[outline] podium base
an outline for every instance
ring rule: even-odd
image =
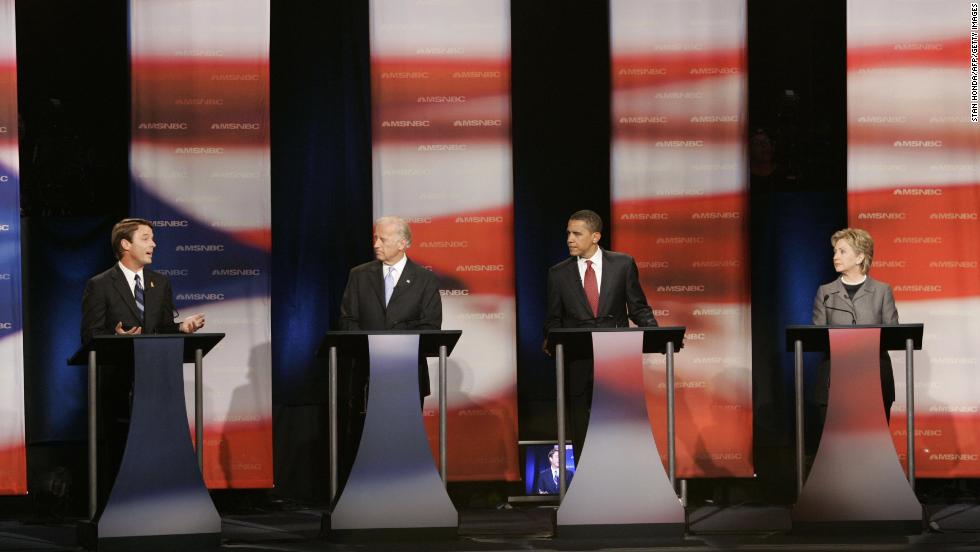
[[[330,529],[330,514],[324,513],[320,521],[320,538],[328,542],[349,544],[368,543],[421,542],[444,541],[454,541],[459,539],[459,527],[406,527],[367,529]]]
[[[323,513],[321,519],[320,538],[332,543],[384,543],[407,542],[452,541],[459,539],[458,526],[448,527],[389,528],[345,529],[332,529],[331,524],[331,518],[329,513]]]
[[[555,535],[556,539],[577,539],[642,538],[652,537],[657,538],[672,538],[683,539],[685,532],[685,523],[644,523],[642,524],[603,524],[569,525],[556,526]]]
[[[971,532],[980,531],[980,507],[975,503],[955,503],[951,504],[932,505],[926,506],[926,515],[930,528],[938,531]]]
[[[143,552],[171,552],[175,550],[194,552],[219,550],[221,545],[221,533],[182,534],[174,535],[144,535],[120,537],[98,537],[98,523],[90,521],[80,521],[76,528],[76,534],[78,545],[87,550],[103,552],[129,552],[136,550]]]
[[[888,535],[896,536],[921,534],[924,528],[922,520],[877,520],[873,521],[846,521],[802,522],[794,521],[790,535],[820,535],[841,536]]]

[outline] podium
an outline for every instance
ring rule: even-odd
[[[87,548],[100,550],[169,549],[193,550],[214,549],[220,546],[221,520],[204,483],[201,468],[203,458],[202,381],[203,358],[225,335],[219,333],[120,336],[96,336],[68,359],[68,365],[88,365],[88,419],[89,521],[79,525],[79,542]],[[131,418],[121,464],[103,509],[99,512],[97,469],[97,372],[99,364],[132,365],[134,369]],[[196,455],[189,438],[184,392],[183,367],[184,362],[195,362],[195,426],[197,449]]]
[[[328,356],[330,391],[330,491],[332,500],[337,496],[337,403],[337,357],[355,357],[369,364],[369,386],[365,421],[356,456],[343,492],[335,502],[329,518],[324,517],[324,525],[332,539],[397,538],[412,534],[428,537],[455,537],[459,523],[458,514],[446,491],[446,360],[463,332],[459,330],[421,330],[417,331],[328,331],[320,344],[317,356]],[[423,424],[419,401],[419,355],[439,358],[439,472],[435,468]]]
[[[795,353],[796,393],[796,450],[798,499],[793,511],[794,527],[804,530],[834,531],[869,530],[915,533],[921,532],[922,510],[914,491],[914,410],[913,351],[922,347],[923,324],[901,324],[897,325],[787,326],[787,348]],[[818,450],[809,476],[804,485],[803,470],[803,411],[802,352],[830,352],[831,372],[827,415]],[[901,350],[906,351],[908,477],[907,481],[892,441],[882,406],[880,378],[880,351]]]
[[[548,345],[556,359],[558,442],[565,443],[565,363],[572,360],[592,357],[594,367],[591,415],[574,478],[566,491],[565,479],[565,455],[560,453],[559,472],[560,505],[557,512],[556,531],[558,537],[619,536],[683,536],[685,520],[684,510],[675,490],[673,354],[683,346],[684,327],[646,328],[567,328],[551,330],[548,335]],[[668,464],[666,472],[657,449],[647,413],[643,375],[643,353],[662,353],[666,355],[668,427]]]

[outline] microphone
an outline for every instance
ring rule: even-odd
[[[828,306],[827,302],[831,295],[826,294],[823,299],[823,304],[825,309],[834,310],[845,312],[851,316],[852,320],[852,325],[856,325],[856,319],[855,315],[852,311]]]

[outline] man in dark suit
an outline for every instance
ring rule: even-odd
[[[174,321],[175,312],[171,287],[166,277],[149,269],[155,247],[151,222],[142,219],[127,218],[114,225],[111,234],[111,243],[118,262],[107,270],[87,281],[82,300],[81,340],[87,344],[95,335],[137,335],[141,334],[192,333],[203,327],[205,322],[204,314],[195,314],[178,323]],[[99,454],[99,489],[100,503],[106,498],[122,458],[129,424],[134,367],[101,365],[98,372],[98,406],[101,444]]]
[[[85,344],[95,335],[129,334],[192,333],[203,327],[205,322],[204,314],[194,314],[178,324],[174,320],[173,296],[170,284],[166,277],[145,267],[151,263],[155,245],[151,223],[143,219],[129,218],[121,221],[114,226],[111,235],[111,242],[118,262],[110,268],[87,281],[82,300],[81,340]]]
[[[411,261],[405,253],[411,244],[411,230],[407,222],[398,217],[384,217],[376,221],[373,246],[376,260],[359,265],[351,270],[342,300],[339,327],[342,331],[363,330],[441,330],[442,306],[437,279],[432,272]],[[419,382],[421,398],[429,395],[429,378],[424,358],[420,358]]]
[[[625,254],[602,250],[598,245],[602,230],[602,219],[594,211],[582,210],[571,215],[566,230],[566,240],[570,256],[549,269],[547,292],[548,303],[544,326],[546,351],[548,331],[557,328],[607,328],[628,327],[631,319],[638,327],[657,326],[656,320],[639,281],[637,266],[633,258]],[[576,457],[581,453],[587,427],[592,391],[592,359],[586,358],[567,362],[566,377],[569,413],[569,427]]]
[[[557,445],[548,452],[549,467],[539,472],[538,476],[536,489],[538,494],[560,494],[559,477],[559,472],[560,452]],[[571,480],[574,475],[574,468],[566,467],[565,479],[566,483],[566,488],[570,484]]]
[[[410,260],[405,253],[412,243],[411,229],[405,219],[389,216],[378,219],[375,224],[373,245],[375,260],[356,266],[350,271],[340,310],[339,329],[344,331],[365,330],[440,330],[442,321],[442,303],[436,276],[430,271]],[[352,464],[362,426],[367,389],[368,368],[351,362],[342,368],[340,386],[347,405],[340,414],[340,426],[346,435],[346,442],[341,451],[340,473],[348,472]],[[428,369],[425,358],[420,355],[418,376],[420,403],[430,392]]]
[[[383,217],[376,222],[373,246],[376,260],[357,266],[351,270],[342,301],[339,326],[341,330],[410,330],[441,329],[442,307],[437,279],[433,273],[411,261],[405,253],[411,244],[411,229],[403,219],[396,217]]]

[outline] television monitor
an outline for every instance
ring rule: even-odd
[[[549,455],[552,451],[558,448],[558,444],[534,444],[525,446],[524,450],[525,454],[524,477],[526,496],[558,495],[556,480],[552,479],[551,462]],[[569,484],[574,475],[575,465],[572,444],[565,444],[566,480]],[[545,476],[551,481],[544,481]]]

